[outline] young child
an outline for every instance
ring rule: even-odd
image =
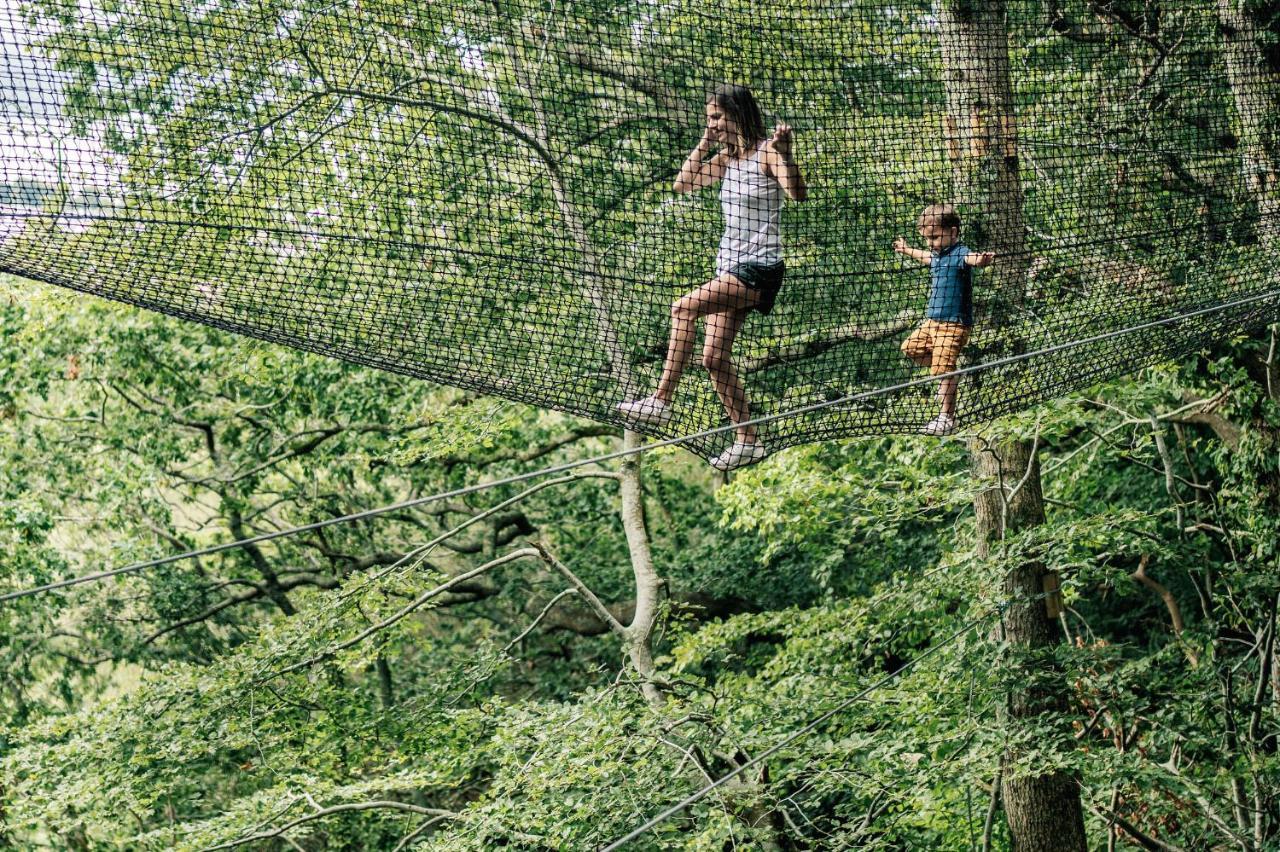
[[[959,243],[961,221],[951,204],[936,204],[925,207],[917,221],[918,232],[929,247],[929,251],[912,248],[900,235],[893,243],[894,250],[931,267],[931,285],[925,318],[919,327],[903,342],[901,349],[904,355],[936,376],[955,372],[960,351],[968,342],[973,324],[972,269],[990,266],[996,256],[991,252],[976,253]],[[923,434],[941,436],[953,432],[957,426],[955,417],[958,376],[953,375],[938,381],[939,414],[923,428]]]

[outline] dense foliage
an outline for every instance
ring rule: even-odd
[[[1093,843],[1146,848],[1263,850],[1280,845],[1280,648],[1280,356],[1274,327],[1209,343],[1200,354],[944,441],[898,437],[794,447],[722,483],[686,453],[666,449],[644,457],[641,526],[626,491],[634,471],[614,462],[0,605],[0,844],[25,849],[591,849],[621,835],[699,786],[740,766],[908,663],[919,662],[633,844],[634,849],[953,849],[1007,846],[998,777],[1062,769],[1079,781]],[[5,278],[0,288],[0,590],[13,590],[207,544],[270,532],[619,448],[614,429],[233,337],[213,330]],[[1132,132],[1132,151],[1113,150],[1082,174],[1057,173],[1051,156],[1028,156],[1024,167],[1048,174],[1026,204],[1031,228],[1053,230],[1055,182],[1087,181],[1097,202],[1070,225],[1116,232],[1114,262],[1143,264],[1170,210],[1197,209],[1220,249],[1210,265],[1158,270],[1186,286],[1228,276],[1237,260],[1268,252],[1254,223],[1223,218],[1234,160],[1152,162],[1142,149],[1171,148],[1188,128],[1239,122],[1222,62],[1211,61],[1197,78],[1183,57],[1216,56],[1213,7],[1113,1],[1052,3],[1009,23],[1021,42],[1056,40],[1063,74],[1102,91],[1128,79],[1134,97],[1086,115],[1046,109],[1027,116],[1029,134],[1084,138],[1103,119]],[[1011,434],[1036,442],[1048,520],[978,552],[970,455]],[[1031,669],[1001,637],[1001,578],[1030,559],[1056,570],[1066,590],[1056,668]],[[832,45],[830,62],[847,64],[849,88],[829,108],[892,102],[903,65],[933,61],[927,9],[904,6],[883,17],[900,35],[893,56],[849,57]],[[546,203],[477,218],[451,208],[475,187],[424,180],[422,197],[387,202],[388,229],[428,201],[477,232],[498,227],[516,242],[545,227]],[[1054,279],[1055,246],[1044,239],[1036,301],[1047,310],[1093,310],[1088,283]],[[594,241],[642,239],[645,226],[679,227],[680,210],[650,199],[670,219],[648,220],[642,202],[592,224]],[[732,32],[672,5],[651,20],[654,39],[678,29],[724,45],[724,76],[733,73]],[[1067,693],[1067,710],[1011,725],[1006,696],[1040,679]],[[871,110],[854,146],[904,146],[937,116],[888,120]],[[921,190],[902,185],[896,195],[847,200],[884,213],[866,245],[884,245]],[[317,159],[317,184],[290,190],[374,204],[377,177],[335,190]],[[378,35],[331,32],[315,48],[321,65],[354,48],[377,49]],[[139,73],[137,100],[117,105],[78,100],[86,115],[164,109]],[[472,34],[508,27],[501,5],[476,5],[455,23]],[[253,262],[253,246],[206,246],[190,263]],[[1139,219],[1120,221],[1108,198],[1141,187],[1149,202]],[[634,4],[593,2],[597,25],[630,26]],[[1247,3],[1271,57],[1280,17]],[[229,66],[255,89],[281,69]],[[1163,92],[1161,70],[1204,90]],[[655,149],[639,145],[634,166],[648,175]],[[160,26],[145,43],[163,58],[167,31]],[[641,637],[621,629],[634,619],[654,627]],[[837,247],[799,245],[795,250],[825,257]],[[269,148],[262,156],[322,155]],[[857,293],[831,294],[854,311]],[[788,50],[819,34],[793,33]]]
[[[501,565],[357,644],[326,655],[439,583],[527,541],[549,548],[622,613],[629,584],[626,549],[606,480],[571,481],[529,496],[416,561],[399,562],[412,548],[516,490],[237,552],[4,606],[5,826],[12,844],[199,848],[259,833],[344,804],[398,803],[318,817],[288,832],[303,848],[388,848],[420,827],[422,848],[474,849],[497,843],[584,849],[621,833],[698,783],[697,762],[714,775],[775,741],[974,619],[981,622],[928,661],[770,759],[768,777],[701,804],[648,841],[718,848],[719,840],[750,835],[741,814],[772,809],[790,842],[955,848],[982,834],[990,782],[1007,736],[1032,737],[1037,758],[1078,768],[1100,833],[1106,814],[1186,848],[1251,836],[1255,806],[1269,838],[1275,797],[1276,428],[1280,413],[1259,369],[1271,341],[1254,338],[1007,424],[1039,437],[1050,520],[987,563],[973,559],[968,478],[961,444],[894,438],[790,451],[714,492],[711,480],[677,453],[647,465],[648,508],[657,562],[671,589],[657,673],[668,701],[657,709],[645,702],[598,621],[569,598],[538,617],[566,583],[536,559]],[[6,348],[4,577],[11,588],[605,449],[611,442],[588,426],[436,390],[418,400],[406,382],[228,338],[215,332],[8,283]],[[1069,604],[1062,655],[1073,685],[1075,738],[1058,718],[1014,735],[1001,725],[1002,650],[990,640],[992,588],[1004,564],[1034,552],[1065,575]],[[1141,583],[1162,583],[1169,603]]]

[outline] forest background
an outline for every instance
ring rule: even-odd
[[[897,436],[803,445],[723,482],[692,456],[675,449],[233,551],[0,606],[0,843],[14,848],[593,849],[619,836],[699,786],[743,765],[829,709],[927,652],[929,657],[634,843],[634,849],[1027,848],[1025,818],[1061,833],[1073,810],[1090,848],[1265,850],[1280,846],[1280,688],[1276,628],[1280,589],[1280,362],[1273,325],[945,441]],[[9,590],[499,478],[636,443],[608,426],[305,354],[8,277],[0,285],[0,576]],[[1280,88],[1243,92],[1230,73],[1241,49],[1280,75],[1280,11],[1268,3],[1161,4],[1118,0],[1008,7],[1014,61],[1052,56],[1075,88],[1131,86],[1110,119],[1144,144],[1098,156],[1082,173],[1047,171],[1026,203],[1029,227],[1130,229],[1106,249],[1127,263],[1160,265],[1160,222],[1196,214],[1197,238],[1220,247],[1204,277],[1221,279],[1274,250]],[[849,74],[850,103],[892,103],[902,66],[938,63],[935,9],[905,5],[884,20],[897,34],[893,57],[830,54]],[[1058,575],[1066,604],[1051,641],[1034,648],[1006,633],[1011,579]],[[511,218],[461,217],[460,241],[532,241],[549,216],[546,198]],[[512,57],[539,10],[499,3],[458,12],[452,26],[469,33],[505,32]],[[648,20],[655,38],[730,39],[733,27],[675,13]],[[1058,138],[1090,138],[1096,116],[1047,109],[1026,118]],[[635,4],[592,2],[574,8],[595,26],[632,27]],[[931,176],[911,171],[920,184],[859,201],[873,210],[911,209]],[[1148,155],[1203,146],[1205,128],[1222,125],[1224,156],[1185,161]],[[63,50],[83,49],[87,75],[109,33],[65,28]],[[896,125],[869,118],[854,146],[907,146]],[[1022,466],[993,484],[989,462],[1020,446]],[[88,121],[138,107],[76,98]],[[1019,790],[1050,779],[1054,799],[1028,805]],[[1006,513],[993,537],[988,497],[995,492]],[[1270,180],[1241,180],[1241,163],[1261,163]],[[175,151],[190,130],[178,116],[167,127]],[[593,222],[634,239],[635,221]],[[1070,196],[1089,205],[1055,206],[1055,179]],[[801,31],[781,44],[811,44],[819,34]],[[162,33],[141,40],[163,57]],[[902,228],[896,212],[877,241]],[[321,181],[295,191],[337,193]]]

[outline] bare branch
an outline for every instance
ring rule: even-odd
[[[563,575],[584,599],[600,619],[609,627],[610,631],[624,640],[628,638],[626,629],[581,579],[549,552],[543,544],[535,542],[534,547],[537,553],[551,566]]]
[[[1177,490],[1175,473],[1172,456],[1165,440],[1163,429],[1157,419],[1153,416],[1149,419],[1154,443],[1163,466],[1166,491],[1172,502],[1175,510],[1177,527],[1181,528],[1184,522],[1183,517],[1182,500]]]
[[[1272,324],[1269,328],[1269,342],[1268,353],[1264,363],[1266,385],[1268,397],[1275,401],[1280,401],[1280,361],[1277,357],[1277,333],[1280,329],[1280,325]]]
[[[529,626],[503,648],[503,653],[509,652],[511,648],[518,644],[532,632],[559,601],[568,596],[579,593],[577,589],[571,588],[563,590],[551,599],[544,607],[540,613]]]
[[[1259,674],[1253,698],[1253,706],[1248,727],[1250,739],[1255,746],[1261,745],[1263,740],[1262,719],[1266,693],[1271,677],[1270,667],[1273,663],[1276,644],[1277,622],[1277,612],[1280,607],[1280,593],[1273,600],[1265,629],[1265,637],[1259,660]],[[1267,739],[1274,739],[1274,733],[1269,733]]]
[[[1153,852],[1187,852],[1183,848],[1160,840],[1144,833],[1131,823],[1119,815],[1090,804],[1089,809],[1098,817],[1111,825],[1117,826],[1127,833],[1142,847]]]
[[[1152,764],[1185,784],[1204,814],[1225,836],[1246,851],[1249,847],[1247,841],[1242,835],[1237,833],[1214,808],[1211,801],[1201,791],[1195,781],[1183,774],[1171,756],[1170,760],[1164,763],[1156,763]]]
[[[390,616],[371,626],[350,639],[332,646],[324,652],[265,676],[262,680],[282,676],[311,666],[335,656],[340,652],[359,644],[369,637],[393,625],[435,598],[466,582],[505,564],[521,559],[540,556],[542,552],[533,548],[522,548],[455,576],[422,594]]]
[[[736,598],[718,598],[695,592],[684,594],[674,591],[668,593],[667,602],[673,612],[687,613],[697,620],[726,617],[749,609],[743,600]],[[564,630],[583,636],[595,636],[609,631],[609,626],[598,618],[593,612],[567,612],[563,609],[544,622],[547,631]],[[609,610],[620,623],[631,623],[634,618],[637,603],[633,600],[606,605]]]
[[[634,125],[655,124],[662,128],[670,127],[669,116],[649,114],[651,115],[628,115],[605,123],[589,134],[580,138],[573,143],[575,148],[585,147],[593,143],[615,131]]]
[[[211,476],[196,480],[189,480],[194,486],[213,481],[226,485],[230,485],[257,474],[262,471],[279,465],[289,460],[311,453],[323,443],[346,430],[342,427],[335,427],[316,430],[311,430],[291,437],[291,439],[307,434],[313,434],[311,438],[281,454],[271,457],[247,470],[226,476]],[[272,453],[278,453],[283,447],[273,448]]]
[[[283,836],[287,832],[300,825],[338,813],[378,809],[391,809],[429,816],[436,820],[457,819],[460,815],[454,812],[440,809],[428,808],[391,800],[355,803],[347,803],[321,808],[276,828],[263,831],[222,844],[205,848],[207,852],[235,848],[244,845]]]
[[[566,475],[534,484],[520,493],[489,508],[469,518],[406,555],[406,559],[419,555],[423,558],[429,556],[432,551],[443,542],[479,522],[507,508],[546,488],[589,478],[614,478],[618,475],[608,471],[578,470]],[[377,580],[384,576],[398,566],[394,565],[375,575],[370,579]]]
[[[1004,766],[1004,758],[1002,754],[991,786],[989,806],[984,821],[982,846],[983,852],[989,852],[992,848],[992,840],[995,816],[1000,806],[1002,784],[1001,784]]]
[[[1139,567],[1131,574],[1132,578],[1139,582],[1151,590],[1163,600],[1170,615],[1173,629],[1176,634],[1181,635],[1184,628],[1183,618],[1178,603],[1170,591],[1163,585],[1146,574],[1146,570],[1150,560],[1150,554],[1143,554],[1140,559]]]
[[[451,104],[420,97],[404,97],[397,94],[375,92],[353,87],[330,87],[325,94],[356,98],[392,105],[428,109],[472,119],[503,130],[523,143],[535,152],[546,168],[554,174],[559,175],[560,171],[559,163],[554,154],[539,141],[528,127],[508,117],[468,105]],[[421,79],[409,82],[427,82]]]
[[[509,460],[527,462],[536,460],[577,441],[595,437],[617,437],[617,428],[611,425],[591,423],[581,425],[543,443],[519,451],[513,450],[484,457],[486,463]],[[459,456],[444,456],[437,459],[443,464],[455,465],[464,463],[470,459]]]

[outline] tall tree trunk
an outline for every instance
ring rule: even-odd
[[[663,583],[653,565],[644,513],[640,455],[625,457],[620,472],[621,517],[628,546],[635,584],[635,608],[631,623],[626,627],[624,643],[631,664],[642,679],[641,690],[650,704],[657,707],[664,703],[664,696],[651,679],[654,672],[652,641],[658,615],[658,606]],[[643,443],[643,435],[628,430],[624,434],[624,449],[636,449]]]
[[[1011,646],[1011,660],[1026,669],[1019,688],[1007,695],[1006,722],[1012,726],[1033,721],[1043,713],[1067,711],[1068,701],[1062,674],[1053,659],[1053,647],[1061,640],[1057,624],[1048,616],[1044,598],[1046,579],[1052,576],[1043,563],[1029,562],[1016,565],[1003,580],[1002,597],[1010,602],[1002,619],[1003,637]],[[971,448],[973,471],[979,490],[975,500],[979,556],[985,558],[1009,533],[1045,523],[1039,466],[1034,447],[1024,440],[1012,439],[986,444],[976,440]],[[1087,849],[1078,781],[1066,772],[1051,772],[1033,776],[1004,772],[1001,792],[1014,850],[1067,852]],[[1013,766],[1020,762],[1018,754],[1006,755],[1005,766]]]
[[[1247,0],[1216,0],[1223,54],[1233,101],[1244,183],[1258,208],[1257,233],[1265,256],[1280,248],[1280,54],[1273,45],[1280,36],[1280,11],[1275,2],[1258,3]],[[1245,480],[1244,487],[1255,492],[1263,508],[1258,513],[1258,521],[1270,520],[1270,535],[1262,523],[1253,533],[1259,540],[1276,539],[1280,528],[1273,519],[1280,517],[1280,477],[1275,460],[1280,457],[1280,429],[1262,401],[1276,398],[1275,366],[1276,362],[1275,330],[1272,326],[1269,346],[1231,348],[1241,369],[1257,381],[1260,391],[1240,437],[1234,476]],[[1244,700],[1233,697],[1232,669],[1221,675],[1227,748],[1231,755],[1258,767],[1275,754],[1274,732],[1261,725],[1269,691],[1270,702],[1280,707],[1280,677],[1274,667],[1280,662],[1275,641],[1277,597],[1272,599],[1265,625],[1259,631],[1258,674]],[[1269,775],[1252,771],[1247,790],[1244,777],[1232,778],[1231,803],[1243,849],[1268,849],[1277,832],[1274,817],[1275,782]],[[1280,556],[1268,558],[1247,557],[1247,569],[1262,576],[1280,569]],[[1249,721],[1242,726],[1235,725],[1234,708],[1244,704]],[[1280,283],[1280,266],[1269,264],[1270,284]]]
[[[652,681],[653,665],[652,640],[662,583],[653,566],[644,516],[640,455],[631,455],[624,460],[620,473],[620,512],[636,585],[634,617],[624,632],[625,651],[642,682],[641,688],[649,703],[660,707],[664,698]],[[606,355],[621,398],[632,398],[637,395],[638,385],[617,332],[600,268],[599,253],[573,200],[562,171],[563,162],[549,155],[542,159],[560,216],[583,263],[584,283],[583,294],[591,305],[596,322],[596,344]],[[550,152],[556,149],[548,110],[541,100],[536,79],[546,69],[528,66],[517,48],[511,55],[516,77],[532,105],[533,120],[531,131],[542,151]],[[637,450],[644,440],[642,434],[624,430],[624,449]],[[513,45],[520,43],[516,22],[508,21],[508,33]],[[495,3],[494,8],[499,16],[504,15],[501,6]]]
[[[1023,301],[1030,260],[1026,249],[1022,186],[1019,171],[1017,126],[1011,82],[1004,0],[945,0],[938,9],[946,106],[942,129],[952,174],[954,202],[966,218],[966,238],[974,245],[996,253],[999,261],[983,277],[987,321],[1002,326],[1011,308]]]
[[[968,239],[979,248],[996,252],[998,259],[983,285],[987,309],[979,319],[998,328],[1025,297],[1028,265],[1013,96],[1004,0],[943,0],[938,11],[946,102],[943,130],[957,202],[967,222]],[[1003,581],[1003,597],[1012,602],[1004,614],[1004,638],[1029,669],[1023,686],[1008,695],[1007,720],[1013,727],[1044,712],[1067,709],[1066,685],[1050,654],[1060,635],[1047,613],[1043,594],[1049,573],[1041,562],[1017,565]],[[988,443],[976,439],[970,447],[973,472],[979,491],[975,501],[979,554],[985,558],[993,544],[1015,530],[1044,523],[1040,473],[1034,447],[1024,440],[1012,439]],[[1001,792],[1014,849],[1031,852],[1087,849],[1078,781],[1063,771],[1030,776],[1010,770],[1002,775]],[[1022,763],[1018,754],[1009,754],[1004,764],[1012,768]]]
[[[1257,6],[1245,0],[1218,0],[1217,11],[1229,81],[1235,108],[1244,180],[1257,205],[1259,216],[1256,230],[1266,252],[1280,249],[1280,51],[1266,49],[1268,40],[1280,39],[1280,12],[1274,2]],[[1266,396],[1276,399],[1275,372],[1276,362],[1275,331],[1273,326],[1270,348],[1265,357],[1250,363],[1251,357],[1246,356],[1245,370],[1257,379]],[[1261,407],[1255,405],[1249,426],[1257,430],[1260,446],[1259,458],[1271,458],[1280,447],[1280,432],[1267,420]],[[1257,473],[1264,499],[1272,506],[1280,506],[1280,475],[1273,464],[1263,463]],[[1271,263],[1269,269],[1273,284],[1280,281],[1280,264]],[[1259,10],[1273,17],[1266,22],[1258,19]]]
[[[653,565],[644,513],[640,455],[625,458],[620,471],[621,515],[630,553],[636,592],[634,616],[623,632],[623,642],[629,661],[641,679],[641,690],[648,703],[657,710],[666,703],[666,694],[651,680],[655,670],[652,647],[664,582]],[[764,795],[766,776],[762,770],[756,781],[741,776],[729,781],[724,790],[736,800],[735,815],[752,830],[753,847],[764,852],[780,852],[783,848],[781,840],[782,832],[777,814]],[[627,450],[639,447],[644,440],[642,435],[627,430],[624,445]],[[736,767],[742,756],[727,757],[727,762]],[[700,773],[691,773],[695,783],[701,784],[705,779]]]
[[[1236,110],[1237,129],[1245,181],[1257,204],[1259,212],[1258,235],[1265,245],[1280,242],[1280,58],[1264,51],[1264,37],[1278,38],[1280,33],[1267,32],[1255,15],[1248,0],[1218,0],[1217,9],[1228,75]]]

